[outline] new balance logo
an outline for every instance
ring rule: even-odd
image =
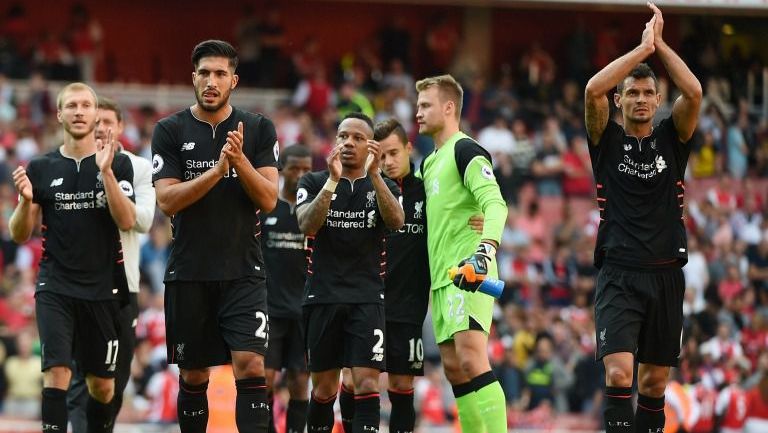
[[[50,187],[52,187],[61,186],[63,183],[63,178],[55,178],[57,179],[53,179],[50,185]]]
[[[193,150],[195,146],[195,142],[185,142],[181,147],[181,151],[189,151]]]
[[[371,361],[382,362],[383,360],[383,354],[374,354],[371,359]]]

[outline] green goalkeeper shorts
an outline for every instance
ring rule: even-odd
[[[431,296],[431,308],[433,327],[437,343],[440,344],[452,339],[457,332],[473,329],[481,330],[488,334],[491,326],[494,302],[494,298],[479,292],[474,293],[462,290],[452,284],[432,291]]]

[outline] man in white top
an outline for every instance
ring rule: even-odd
[[[135,224],[132,229],[120,232],[124,261],[124,265],[130,293],[129,302],[121,311],[118,352],[115,380],[115,395],[112,401],[113,413],[111,429],[122,405],[123,392],[128,382],[135,343],[135,331],[138,315],[137,295],[139,291],[139,253],[140,247],[139,234],[148,232],[154,219],[156,198],[155,191],[151,181],[152,165],[147,159],[139,157],[126,150],[119,144],[118,151],[129,157],[133,168],[136,218]],[[73,433],[86,433],[88,429],[85,413],[88,393],[83,375],[75,368],[67,400],[70,420]],[[103,139],[110,128],[114,136],[120,137],[124,130],[124,125],[121,108],[113,100],[103,97],[98,97],[99,121],[95,131],[96,139]]]
[[[480,131],[478,135],[478,142],[484,148],[493,156],[494,161],[503,158],[507,158],[511,156],[515,149],[515,138],[504,117],[501,113],[496,113],[493,123],[487,126]]]

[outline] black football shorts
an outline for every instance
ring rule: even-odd
[[[269,330],[266,298],[267,294],[265,278],[251,276],[235,280],[219,282],[201,282],[171,281],[166,283],[165,298],[167,361],[185,369],[195,369],[231,363],[231,351],[248,351],[264,355],[267,349]]]
[[[635,354],[638,362],[664,366],[677,366],[680,353],[683,317],[682,309],[685,286],[683,272],[680,268],[672,268],[649,271],[626,270],[605,263],[598,273],[596,285],[595,307],[597,358],[601,359],[605,356],[613,353],[626,352]]]
[[[365,367],[385,370],[385,331],[384,304],[312,304],[303,307],[308,367],[310,372],[318,372],[346,367]]]

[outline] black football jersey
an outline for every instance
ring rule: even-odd
[[[388,231],[379,211],[374,188],[369,176],[352,180],[344,178],[340,179],[330,205],[325,223],[315,235],[309,251],[309,263],[304,294],[304,304],[354,303],[384,303],[383,277],[386,269],[386,254],[384,248],[384,237]],[[307,205],[318,195],[329,176],[328,171],[308,173],[300,179],[297,195],[297,206]],[[400,192],[394,181],[384,179],[394,196],[399,198]]]
[[[591,141],[589,149],[597,188],[597,202],[600,213],[600,221],[595,252],[595,264],[598,268],[605,262],[635,267],[646,267],[677,260],[681,267],[687,262],[687,242],[683,218],[684,176],[690,149],[690,142],[680,143],[673,121],[670,117],[661,121],[648,136],[640,138],[628,136],[620,125],[610,120],[597,147]]]
[[[47,154],[34,158],[27,167],[27,174],[33,187],[33,201],[40,205],[42,213],[43,250],[36,288],[37,292],[49,291],[76,298],[90,300],[126,300],[128,291],[118,227],[110,214],[102,176],[96,164],[95,154],[78,160],[63,156],[58,149]],[[117,153],[112,164],[113,172],[123,193],[134,202],[133,169],[128,156]]]
[[[301,317],[302,298],[306,277],[306,267],[305,238],[299,227],[293,206],[279,198],[276,207],[270,214],[260,213],[264,257],[267,276],[268,300],[268,312],[271,317],[297,319]]]
[[[229,172],[199,200],[172,216],[173,237],[165,277],[165,281],[226,281],[254,275],[265,276],[264,264],[260,244],[260,232],[258,210],[240,183],[233,167]],[[277,165],[278,147],[274,125],[268,118],[234,108],[229,117],[215,126],[196,118],[189,108],[161,120],[155,127],[152,139],[153,165],[153,181],[164,178],[174,178],[185,182],[195,178],[217,165],[221,150],[226,142],[227,132],[237,130],[238,121],[244,124],[244,138],[243,153],[255,168]]]
[[[427,243],[425,197],[426,197],[422,180],[414,176],[412,166],[411,172],[397,183],[402,192],[401,201],[405,215],[405,224],[400,230],[389,233],[386,237],[386,252],[387,266],[385,278],[385,312],[387,321],[421,325],[426,315],[428,305],[430,288],[430,275]]]

